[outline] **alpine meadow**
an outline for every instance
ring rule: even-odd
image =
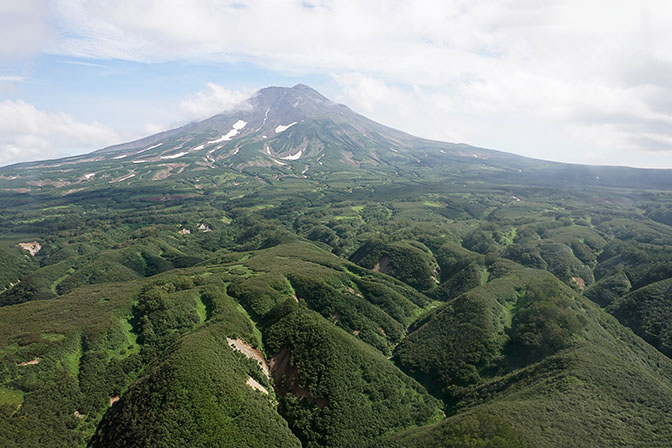
[[[672,171],[549,162],[467,145],[424,139],[381,125],[305,86],[263,88],[235,108],[185,126],[82,155],[0,167],[0,444],[4,447],[476,447],[667,447],[672,441]]]

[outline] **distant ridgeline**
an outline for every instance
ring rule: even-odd
[[[72,158],[0,168],[0,446],[187,447],[667,447],[672,438],[672,175],[669,171],[565,165],[524,158],[500,152],[421,139],[373,122],[303,86],[264,89],[233,111],[157,135]]]

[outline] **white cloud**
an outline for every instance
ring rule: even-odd
[[[22,0],[20,1],[6,1],[0,2],[0,61],[22,61],[40,52],[55,35],[52,27],[49,22],[49,5],[46,0]]]
[[[234,110],[242,110],[249,106],[243,103],[247,99],[254,93],[254,90],[232,90],[212,82],[208,82],[205,89],[191,95],[180,102],[180,111],[186,121],[200,120],[211,117],[216,114]]]
[[[22,82],[26,79],[22,76],[16,75],[0,75],[0,82]]]
[[[85,152],[119,142],[119,137],[115,132],[98,123],[81,123],[68,114],[60,112],[48,112],[40,110],[34,106],[23,101],[4,100],[0,102],[0,166],[22,161],[37,160],[60,157]]]
[[[244,102],[256,93],[256,89],[229,89],[217,83],[207,82],[203,89],[187,95],[179,101],[174,103],[167,102],[158,110],[153,106],[142,112],[143,116],[152,120],[147,122],[141,127],[135,127],[124,134],[124,139],[135,139],[155,134],[164,131],[182,126],[190,122],[203,120],[217,114],[237,110],[247,110],[250,106]],[[138,118],[143,120],[142,116]]]
[[[43,51],[93,59],[115,58],[146,62],[185,60],[240,61],[291,74],[335,74],[343,99],[352,100],[373,118],[428,136],[445,136],[551,159],[591,160],[586,153],[611,154],[611,164],[635,159],[638,150],[672,153],[672,75],[672,3],[665,0],[555,0],[447,1],[329,0],[309,2],[252,0],[236,3],[214,0],[149,0],[143,1],[55,0],[50,11],[61,32],[61,39],[52,39]],[[183,102],[180,112],[195,119],[216,113],[232,96],[223,89],[210,87]]]
[[[170,126],[165,124],[148,122],[143,127],[143,129],[144,135],[147,136],[159,133],[160,132],[170,129]]]

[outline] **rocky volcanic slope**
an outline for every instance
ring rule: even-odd
[[[358,178],[364,167],[367,175],[413,179],[437,178],[459,182],[476,182],[485,174],[493,182],[516,185],[573,185],[661,188],[672,188],[672,181],[663,170],[643,170],[613,167],[592,167],[544,162],[462,144],[452,144],[423,139],[383,126],[355,113],[347,107],[332,102],[308,86],[300,84],[291,88],[271,87],[263,89],[233,110],[204,120],[128,143],[112,146],[89,154],[51,161],[20,164],[0,169],[0,187],[7,191],[22,192],[55,189],[67,194],[93,186],[108,184],[132,185],[140,181],[159,181],[182,173],[205,172],[220,169],[264,178],[305,177],[321,181],[340,177],[345,173]]]

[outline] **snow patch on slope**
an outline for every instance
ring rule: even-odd
[[[266,109],[265,115],[262,123],[255,131],[255,132],[259,131],[265,124],[267,120],[268,114],[270,110],[270,107]]]
[[[126,180],[130,179],[136,176],[136,173],[130,173],[130,174],[113,180],[108,183],[115,183],[122,182]]]
[[[188,152],[179,152],[179,153],[167,156],[161,156],[161,159],[175,159],[183,156],[188,154]]]
[[[297,123],[298,122],[293,122],[287,125],[278,125],[275,129],[275,133],[280,133],[286,130]]]
[[[286,157],[281,157],[281,159],[286,160],[298,160],[302,155],[302,150],[301,150],[297,153],[292,155],[284,156]]]
[[[225,141],[228,141],[239,133],[240,130],[244,128],[247,124],[247,122],[242,120],[238,120],[235,124],[234,122],[232,129],[226,134],[217,139],[210,141],[206,143],[208,145]]]

